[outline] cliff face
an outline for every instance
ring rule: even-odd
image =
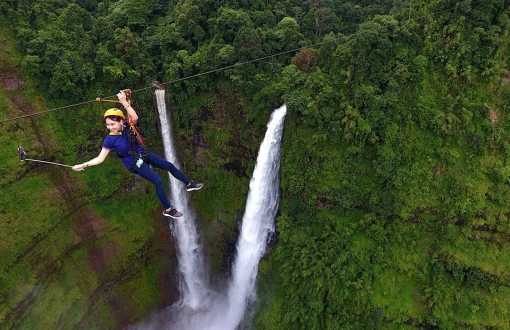
[[[62,162],[57,156],[60,142],[47,118],[37,116],[4,123],[0,134],[3,147],[0,153],[2,168],[0,208],[0,321],[4,328],[36,328],[40,329],[73,328],[120,328],[144,317],[152,310],[172,303],[178,297],[173,274],[176,268],[174,245],[166,220],[161,217],[153,192],[148,192],[140,180],[124,174],[120,179],[113,174],[116,183],[104,177],[93,177],[88,184],[112,186],[100,200],[85,195],[83,178],[68,168],[19,160],[15,152],[18,143],[26,148],[28,158]],[[15,49],[5,34],[0,33],[0,68],[2,119],[25,115],[42,110],[43,101],[18,70],[19,64]],[[115,161],[106,165],[109,171],[117,171],[121,169]]]
[[[68,168],[28,161],[21,162],[16,153],[17,145],[23,145],[29,158],[73,165],[96,156],[105,133],[102,123],[97,120],[104,109],[95,105],[72,122],[56,113],[26,117],[3,123],[0,135],[4,147],[0,152],[2,178],[0,182],[0,245],[2,256],[0,263],[0,322],[8,328],[121,328],[144,319],[154,311],[172,304],[179,297],[176,281],[177,262],[174,240],[166,219],[161,216],[161,209],[152,185],[126,171],[116,157],[109,157],[102,165],[77,173]],[[214,110],[201,106],[191,127],[176,130],[175,142],[180,152],[183,169],[187,176],[205,183],[207,188],[192,196],[212,273],[213,282],[224,279],[229,268],[236,241],[236,225],[242,215],[252,166],[258,146],[259,130],[243,122],[245,115],[230,91],[221,88],[207,96],[218,106]],[[56,107],[47,102],[19,70],[21,58],[17,53],[9,31],[0,31],[1,48],[7,50],[0,55],[1,103],[0,119],[20,117]],[[146,127],[156,124],[154,104],[141,99],[142,112]],[[162,154],[160,136],[146,129],[151,150]],[[160,171],[160,175],[166,180],[166,173]]]

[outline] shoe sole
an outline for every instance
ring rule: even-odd
[[[197,188],[188,188],[186,189],[189,193],[189,191],[199,190],[204,186]]]
[[[163,214],[165,217],[169,217],[174,219],[178,219],[178,218],[182,217],[182,214],[178,216],[171,216],[173,215],[163,213]]]

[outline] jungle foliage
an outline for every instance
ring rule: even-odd
[[[186,171],[211,183],[210,194],[196,199],[206,229],[224,209],[235,212],[244,206],[237,194],[244,191],[270,111],[285,102],[288,108],[282,156],[282,202],[277,224],[278,242],[261,266],[259,287],[263,301],[255,319],[256,329],[298,329],[507,328],[510,321],[510,224],[510,164],[506,161],[510,148],[510,123],[506,115],[510,109],[509,0],[468,1],[432,0],[341,1],[325,0],[245,1],[167,0],[74,1],[66,0],[6,0],[0,8],[13,26],[22,55],[22,72],[35,81],[51,105],[70,104],[123,88],[149,87],[154,80],[164,82],[173,109]],[[100,132],[91,108],[54,114],[60,126],[56,133],[63,159],[73,161],[95,155]],[[157,138],[157,126],[149,92],[135,95],[147,115],[142,125],[146,135]],[[102,188],[87,188],[87,196],[93,200],[110,195]]]

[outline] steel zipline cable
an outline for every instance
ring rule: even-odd
[[[241,66],[247,64],[279,56],[290,53],[299,51],[303,49],[309,48],[326,43],[337,41],[343,37],[338,37],[331,39],[327,40],[310,45],[274,54],[265,56],[244,62],[240,62],[235,64],[223,67],[200,73],[188,76],[170,81],[162,83],[157,83],[158,86],[161,86],[195,78],[201,76],[213,73],[230,69]],[[43,114],[59,110],[86,105],[91,103],[105,101],[115,102],[116,101],[110,100],[116,96],[114,95],[107,97],[81,102],[69,105],[38,112],[2,120],[0,120],[0,124],[7,122],[21,119]],[[134,90],[130,91],[134,93],[142,91],[149,89],[155,88],[154,85]]]
[[[247,64],[252,63],[271,58],[313,47],[323,44],[338,41],[350,36],[342,36],[318,42],[314,44],[293,49],[265,56],[251,60],[215,69],[166,82],[156,84],[161,86],[187,80],[209,74],[234,68]],[[44,114],[55,111],[75,107],[81,106],[96,102],[104,101],[117,102],[111,99],[117,95],[113,95],[107,97],[86,101],[69,105],[38,112],[21,116],[0,120],[0,124],[7,122]],[[445,12],[454,10],[458,8],[458,3],[455,6],[450,8],[419,17],[404,19],[399,22],[406,26],[411,20],[416,21],[425,18],[434,16]],[[130,91],[134,93],[154,88],[156,87],[154,85],[134,90]],[[483,0],[471,1],[471,5],[481,2]]]

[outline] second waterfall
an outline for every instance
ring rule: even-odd
[[[207,266],[204,260],[203,253],[186,191],[178,181],[170,176],[171,195],[172,201],[176,208],[183,211],[184,215],[182,219],[169,221],[177,243],[179,268],[182,275],[179,285],[182,297],[179,302],[155,314],[147,320],[129,329],[136,330],[230,330],[249,328],[250,316],[254,311],[249,308],[256,299],[255,284],[260,260],[265,252],[268,239],[275,232],[275,221],[280,199],[279,191],[280,151],[283,133],[283,124],[287,109],[285,105],[272,112],[265,135],[260,147],[251,181],[234,259],[229,278],[225,281],[226,287],[215,290],[209,287]],[[166,158],[179,167],[173,144],[171,125],[166,107],[164,90],[157,90],[156,95]]]

